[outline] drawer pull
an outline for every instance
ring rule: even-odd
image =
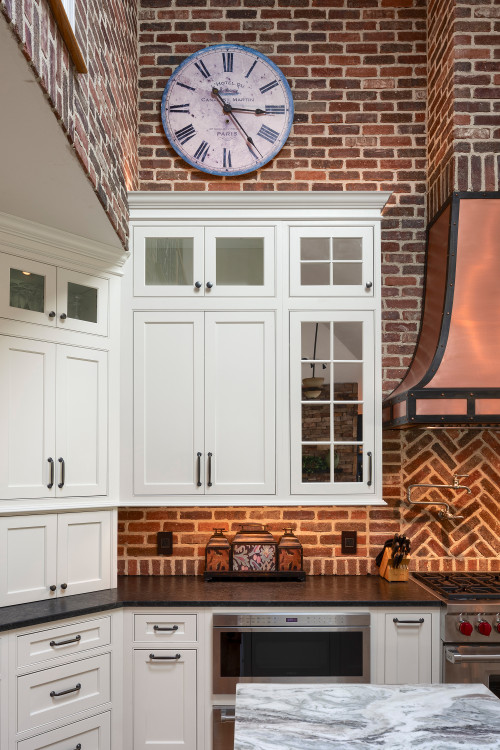
[[[171,627],[163,627],[156,625],[154,625],[154,631],[161,632],[165,632],[170,631],[168,632],[176,631],[179,629],[177,625],[175,625]]]
[[[174,656],[155,656],[152,652],[149,656],[150,661],[151,660],[173,660],[175,661],[180,659],[181,658],[181,654],[177,654]]]
[[[57,642],[55,641],[50,641],[50,646],[53,647],[61,646],[73,643],[78,643],[81,639],[81,637],[82,636],[78,635],[74,638]]]
[[[396,617],[392,619],[394,620],[393,621],[396,625],[401,624],[421,624],[425,622],[424,618],[420,618],[416,620],[400,620]]]
[[[68,689],[60,692],[52,691],[50,693],[50,697],[57,697],[79,691],[81,688],[81,684],[77,682],[77,685],[73,688]]]

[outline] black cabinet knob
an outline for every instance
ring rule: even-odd
[[[49,311],[48,317],[50,318],[54,318],[56,315],[55,311],[51,311],[50,313]]]
[[[209,289],[211,289],[213,287],[213,283],[209,281],[209,282],[206,283],[206,287]]]
[[[68,586],[68,584],[67,583],[63,583],[62,585],[61,583],[61,589],[66,590]]]
[[[49,587],[52,592],[56,591],[56,585],[52,585]]]
[[[200,289],[202,287],[202,283],[200,281],[196,281],[195,283],[195,287],[198,289]]]
[[[66,313],[62,313],[60,316],[61,321],[62,320],[65,320],[67,318],[67,314]]]

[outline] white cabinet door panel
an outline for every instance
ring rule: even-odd
[[[169,651],[155,649],[153,653],[149,650],[135,650],[133,683],[134,695],[134,750],[144,750],[148,748],[176,750],[196,750],[197,740],[196,717],[197,713],[196,658],[196,650]],[[166,659],[153,660],[149,657],[151,652],[157,657],[171,657]],[[175,658],[178,653],[181,658]]]
[[[111,697],[110,670],[110,654],[101,655],[25,675],[17,678],[18,716],[18,732],[41,726],[55,720],[63,719],[84,710],[93,708],[109,702]]]
[[[57,273],[57,323],[58,327],[80,332],[106,336],[108,332],[108,280],[58,268]]]
[[[205,446],[208,473],[211,464],[211,488],[207,474],[206,492],[212,494],[269,494],[275,492],[275,369],[274,312],[232,312],[228,313],[206,313],[205,402]]]
[[[429,613],[400,611],[385,615],[385,684],[409,684],[432,683],[432,661],[438,656],[432,652],[432,615]]]
[[[111,746],[110,729],[110,713],[106,712],[90,718],[74,722],[67,726],[44,733],[18,743],[17,750],[66,750],[78,748],[82,750],[110,750]]]
[[[134,345],[134,420],[135,494],[203,494],[203,487],[197,485],[198,452],[203,452],[203,355],[204,351],[203,330],[203,313],[136,313]]]
[[[55,459],[55,348],[53,344],[0,335],[0,411],[2,415],[0,422],[0,495],[2,499],[47,497],[54,494],[54,487],[49,487],[51,475],[49,458]]]
[[[85,650],[109,644],[111,639],[111,616],[106,616],[68,625],[64,625],[17,636],[17,667],[33,667],[61,656],[76,656]]]
[[[100,511],[96,512],[68,513],[58,515],[58,596],[70,595],[111,588],[111,512]],[[67,588],[61,588],[61,584],[66,584]]]
[[[107,490],[107,388],[107,353],[99,351],[74,347],[57,346],[57,400],[56,423],[57,451],[56,472],[57,496],[84,496],[105,495]],[[62,488],[63,468],[60,458],[64,459],[64,483]]]
[[[57,515],[43,515],[11,517],[7,516],[0,518],[0,607],[55,597],[57,593],[50,591],[50,586],[56,586]]]
[[[134,296],[163,296],[167,297],[186,296],[196,298],[204,295],[204,227],[174,226],[159,227],[135,228],[133,236],[134,246]]]

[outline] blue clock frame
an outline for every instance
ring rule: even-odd
[[[218,44],[203,48],[192,54],[181,63],[171,75],[166,85],[162,96],[161,107],[161,117],[163,128],[171,146],[182,159],[193,167],[208,174],[233,177],[254,172],[269,162],[278,154],[285,144],[289,136],[293,124],[294,114],[294,106],[292,93],[289,85],[284,75],[277,65],[265,55],[256,50],[242,45],[230,44]],[[179,148],[175,141],[174,134],[170,128],[165,114],[166,106],[171,88],[176,82],[177,78],[183,69],[207,53],[208,50],[212,51],[218,49],[226,51],[243,51],[263,60],[276,74],[282,83],[288,102],[288,117],[285,129],[285,135],[281,137],[279,142],[275,149],[260,160],[256,161],[250,168],[230,172],[222,169],[212,169],[202,166]]]

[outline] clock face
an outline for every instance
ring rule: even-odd
[[[267,163],[280,151],[289,135],[293,119],[293,102],[291,92],[285,78],[277,66],[268,58],[252,49],[236,45],[217,45],[201,50],[187,58],[173,73],[164,91],[161,107],[162,122],[166,134],[175,151],[188,163],[202,171],[218,175],[241,175],[255,170]]]

